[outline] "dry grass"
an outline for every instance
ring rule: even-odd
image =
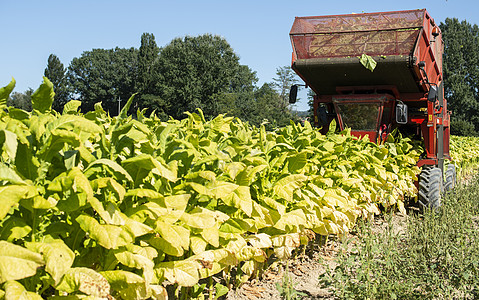
[[[471,178],[467,186],[459,186],[445,197],[442,208],[437,211],[428,211],[423,215],[413,214],[401,217],[386,215],[383,222],[365,222],[359,225],[355,236],[347,238],[343,241],[343,248],[348,251],[338,251],[337,264],[320,277],[320,282],[331,290],[335,297],[342,299],[476,299],[479,295],[479,236],[477,232],[479,224],[479,185],[478,178]]]

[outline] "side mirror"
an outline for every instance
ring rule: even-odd
[[[396,123],[399,124],[407,124],[408,120],[408,109],[407,105],[401,102],[396,104]]]
[[[429,90],[428,97],[428,101],[433,102],[435,102],[438,96],[438,93],[437,86],[433,85],[431,85]]]
[[[297,99],[298,85],[292,85],[290,90],[289,97],[289,103],[292,104],[296,103]]]

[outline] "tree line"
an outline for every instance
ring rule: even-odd
[[[72,98],[82,100],[82,111],[90,111],[96,102],[102,102],[103,108],[112,115],[117,115],[119,105],[133,94],[138,92],[132,114],[138,109],[146,109],[163,119],[184,117],[184,112],[201,108],[207,117],[213,117],[220,113],[227,113],[256,125],[265,122],[275,125],[288,124],[290,119],[295,118],[287,99],[287,90],[297,79],[289,67],[279,67],[273,81],[257,87],[258,78],[250,68],[239,63],[239,58],[226,40],[218,36],[209,34],[193,37],[189,36],[174,39],[168,44],[161,48],[156,44],[154,34],[144,33],[141,37],[140,48],[95,49],[83,52],[81,56],[72,60],[66,69],[55,54],[50,55],[44,75],[53,82],[56,94],[53,108],[61,112],[63,105]],[[466,21],[460,21],[456,18],[447,18],[440,26],[445,44],[443,63],[444,88],[449,107],[452,112],[451,121],[451,133],[457,135],[478,135],[479,126],[479,29],[476,24],[472,25]],[[9,101],[11,105],[31,110],[30,96],[34,90],[30,89],[22,93],[14,93]]]
[[[238,117],[255,125],[266,123],[272,126],[289,124],[290,119],[296,118],[288,102],[286,89],[297,80],[290,67],[277,67],[277,77],[270,82],[257,87],[258,79],[255,72],[245,65],[241,65],[238,56],[224,38],[209,34],[176,38],[162,48],[157,45],[153,33],[142,33],[139,50],[135,48],[93,49],[82,53],[80,57],[73,58],[67,69],[54,53],[49,56],[44,74],[53,84],[55,92],[53,107],[56,111],[61,112],[65,103],[72,99],[76,99],[82,102],[81,108],[83,112],[93,110],[95,103],[101,102],[104,110],[113,116],[118,114],[120,108],[130,96],[136,93],[134,104],[131,108],[131,114],[144,109],[149,113],[154,113],[164,121],[170,117],[178,119],[185,118],[184,112],[201,108],[208,119],[222,113]],[[30,95],[34,91],[30,89],[22,93],[13,93],[9,101],[11,105],[31,111]]]

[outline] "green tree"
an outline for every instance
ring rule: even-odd
[[[284,101],[283,96],[279,93],[275,87],[275,83],[264,83],[260,88],[255,91],[255,98],[257,102],[257,108],[258,106],[257,114],[262,123],[268,124],[267,128],[271,129],[277,126],[284,126],[289,124],[291,120],[295,121],[295,122],[300,120],[295,116],[287,105],[284,105]]]
[[[254,83],[256,83],[257,79],[255,73],[251,71],[249,67],[244,65],[239,65],[236,72],[230,80],[230,84],[226,91],[215,96],[214,102],[217,109],[217,113],[226,113],[229,115],[234,116],[255,125],[259,125],[261,121],[258,113],[261,109],[257,104],[254,93],[255,87]]]
[[[455,135],[468,136],[476,136],[478,135],[474,125],[471,121],[464,120],[462,116],[453,116],[450,126],[451,126],[451,134]]]
[[[146,108],[151,111],[155,110],[157,115],[163,119],[167,118],[166,112],[168,106],[168,102],[163,100],[159,95],[159,84],[158,61],[160,48],[157,46],[154,35],[150,33],[143,33],[141,37],[141,42],[138,54],[138,67],[135,86],[135,89],[138,94],[136,103],[142,108]]]
[[[94,104],[101,101],[103,108],[112,115],[116,115],[118,112],[119,98],[124,104],[135,91],[135,80],[137,72],[138,56],[138,49],[133,48],[125,49],[116,47],[115,49],[94,49],[90,51],[86,51],[78,58],[74,58],[71,63],[68,70],[68,79],[74,93],[82,103],[82,111],[88,111],[93,109]]]
[[[461,135],[469,135],[478,131],[479,129],[479,29],[477,25],[472,25],[465,21],[460,22],[455,18],[447,18],[444,23],[440,24],[445,44],[443,67],[445,96],[448,101],[448,105],[452,112],[451,123],[451,133]]]
[[[215,35],[207,34],[195,37],[187,36],[183,38],[176,38],[161,50],[159,58],[157,71],[160,76],[159,90],[161,99],[170,102],[167,113],[174,118],[184,118],[184,111],[193,111],[197,108],[201,108],[207,117],[211,118],[224,110],[224,102],[227,97],[232,102],[232,97],[223,94],[242,92],[253,88],[256,77],[249,68],[239,64],[239,58],[225,39]],[[233,98],[240,101],[241,97]]]
[[[156,43],[154,35],[150,33],[143,33],[141,37],[141,42],[140,47],[138,53],[138,60],[137,79],[135,87],[137,91],[141,94],[150,94],[155,92],[154,86],[155,80],[154,64],[158,57],[160,50]]]
[[[274,81],[273,85],[279,93],[281,97],[282,101],[277,104],[285,107],[289,106],[289,91],[292,85],[298,83],[298,77],[291,68],[290,66],[285,66],[276,68],[276,77],[272,79]]]
[[[32,88],[27,89],[24,93],[18,92],[14,92],[12,93],[7,101],[7,106],[12,106],[16,108],[22,109],[26,111],[32,111],[32,106],[31,97],[34,91]]]
[[[46,77],[52,82],[54,88],[55,94],[53,103],[52,108],[57,111],[62,112],[64,104],[68,102],[70,95],[67,83],[66,74],[66,69],[57,56],[51,53],[48,58],[47,67],[45,68],[44,75]]]

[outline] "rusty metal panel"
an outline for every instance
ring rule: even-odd
[[[425,10],[412,10],[410,11],[358,14],[312,17],[297,17],[294,22],[290,34],[296,58],[300,59],[357,56],[365,53],[372,56],[383,55],[409,55],[414,49],[415,43],[423,25]]]
[[[385,30],[394,30],[401,29],[422,27],[425,9],[415,10],[389,12],[354,14],[325,16],[309,17],[297,17],[289,34],[311,34],[334,33],[360,31]]]

